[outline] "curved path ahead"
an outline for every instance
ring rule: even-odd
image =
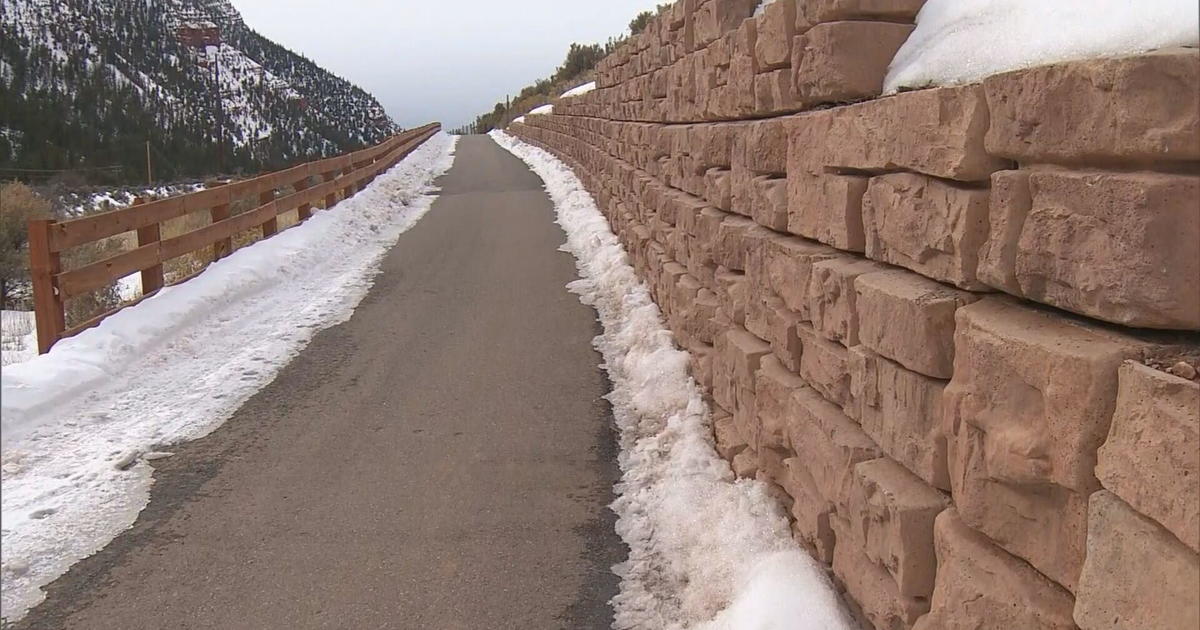
[[[144,629],[607,628],[612,621],[607,602],[617,588],[610,567],[625,556],[607,507],[617,472],[606,380],[590,340],[599,332],[594,313],[563,287],[577,276],[572,258],[556,249],[565,240],[537,176],[485,136],[461,138],[454,167],[442,180],[443,192],[430,211],[387,255],[374,287],[349,322],[324,331],[268,385],[213,434],[178,448],[174,457],[158,461],[150,504],[131,529],[50,586],[48,599],[14,628]]]

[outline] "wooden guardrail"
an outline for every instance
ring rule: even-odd
[[[94,317],[67,330],[65,300],[108,286],[131,273],[140,272],[143,300],[165,286],[163,262],[213,245],[213,261],[232,254],[234,235],[257,228],[264,239],[278,233],[278,216],[296,210],[298,223],[310,218],[313,205],[322,201],[327,208],[362,189],[379,174],[396,163],[441,129],[438,122],[400,133],[374,147],[191,193],[152,201],[67,221],[31,220],[28,224],[31,275],[39,352],[46,353],[56,342],[93,326],[135,301]],[[65,250],[129,232],[136,232],[137,245],[134,249],[70,270],[62,269],[61,255]],[[207,210],[211,224],[167,239],[160,238],[162,222]],[[246,198],[255,199],[258,206],[238,215],[231,215],[231,205]],[[278,190],[290,187],[294,192],[280,196]],[[195,274],[172,283],[184,282]]]

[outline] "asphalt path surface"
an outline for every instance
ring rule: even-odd
[[[151,499],[133,527],[49,586],[47,600],[13,628],[144,629],[609,628],[617,579],[609,570],[627,552],[613,531],[612,486],[618,475],[606,379],[590,341],[599,331],[594,312],[563,287],[576,275],[540,179],[484,135],[462,138],[454,166],[440,181],[444,191],[426,216],[388,253],[374,287],[348,322],[320,332],[307,348],[217,431],[174,449],[176,456],[157,461]]]

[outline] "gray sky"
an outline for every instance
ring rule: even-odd
[[[407,128],[438,119],[449,129],[470,121],[509,94],[513,95],[536,79],[550,75],[563,60],[570,43],[602,42],[623,32],[636,13],[656,6],[655,0],[521,0],[505,3],[489,0],[231,0],[250,27],[373,93],[397,122]]]

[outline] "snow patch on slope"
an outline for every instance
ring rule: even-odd
[[[432,181],[451,167],[456,138],[439,133],[355,196],[270,239],[238,250],[186,283],[164,289],[156,295],[103,321],[99,326],[57,343],[52,352],[0,370],[0,415],[4,444],[0,459],[0,482],[3,528],[0,555],[0,614],[11,623],[44,598],[41,588],[130,526],[148,500],[152,471],[137,455],[203,436],[217,427],[263,386],[322,329],[346,321],[367,292],[385,252],[427,212],[436,196]]]
[[[735,630],[848,630],[854,628],[823,568],[793,542],[784,512],[760,481],[736,480],[728,464],[715,452],[709,411],[695,382],[688,375],[688,353],[677,349],[645,285],[637,277],[622,246],[574,173],[553,155],[496,130],[490,135],[503,147],[522,159],[542,178],[568,240],[563,249],[574,255],[581,278],[567,286],[581,301],[596,308],[605,332],[594,341],[613,385],[609,398],[619,430],[621,479],[613,507],[618,516],[617,531],[630,548],[630,559],[613,568],[621,578],[620,593],[614,598],[615,628]]]
[[[1156,49],[1200,44],[1200,5],[1194,0],[1053,0],[927,0],[917,18],[917,27],[892,60],[884,84],[885,95],[904,89],[969,83],[1001,72],[1071,60],[1132,54]]]
[[[526,115],[536,115],[549,114],[553,113],[554,109],[552,104],[546,104],[533,109]]]

